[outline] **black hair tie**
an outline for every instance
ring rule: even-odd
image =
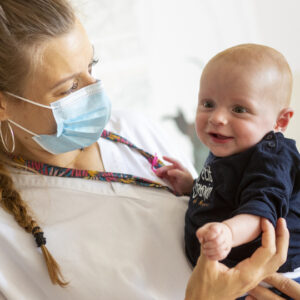
[[[45,234],[41,231],[40,230],[39,232],[40,228],[41,227],[37,226],[32,229],[32,233],[35,239],[37,246],[37,247],[41,247],[41,246],[46,244],[46,238],[42,235]]]

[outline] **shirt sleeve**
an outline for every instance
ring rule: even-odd
[[[289,200],[292,194],[293,188],[292,161],[284,147],[279,147],[279,145],[272,144],[262,144],[253,154],[243,176],[241,183],[238,189],[237,197],[236,201],[239,203],[239,207],[233,212],[233,216],[240,214],[251,214],[267,218],[271,221],[275,227],[278,217],[286,217],[289,209]]]

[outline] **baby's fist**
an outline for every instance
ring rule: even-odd
[[[225,258],[229,253],[232,247],[232,234],[231,230],[227,224],[223,223],[219,223],[215,222],[213,223],[208,223],[201,227],[197,230],[196,235],[198,239],[202,246],[202,251],[209,259],[214,260],[221,260]]]

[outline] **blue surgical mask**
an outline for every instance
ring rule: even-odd
[[[50,104],[50,106],[44,105],[16,95],[6,92],[9,94],[23,101],[31,103],[31,104],[52,110],[57,126],[57,130],[56,134],[49,135],[47,134],[36,134],[9,119],[8,121],[32,135],[34,141],[47,151],[53,154],[59,154],[86,147],[91,145],[99,139],[106,125],[110,118],[111,110],[111,104],[109,99],[103,90],[101,82],[100,80],[95,83],[87,86],[73,93]]]

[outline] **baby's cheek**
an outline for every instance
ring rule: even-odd
[[[195,123],[195,129],[198,137],[201,142],[205,143],[205,140],[204,135],[207,122],[205,115],[201,114],[202,113],[197,113]]]

